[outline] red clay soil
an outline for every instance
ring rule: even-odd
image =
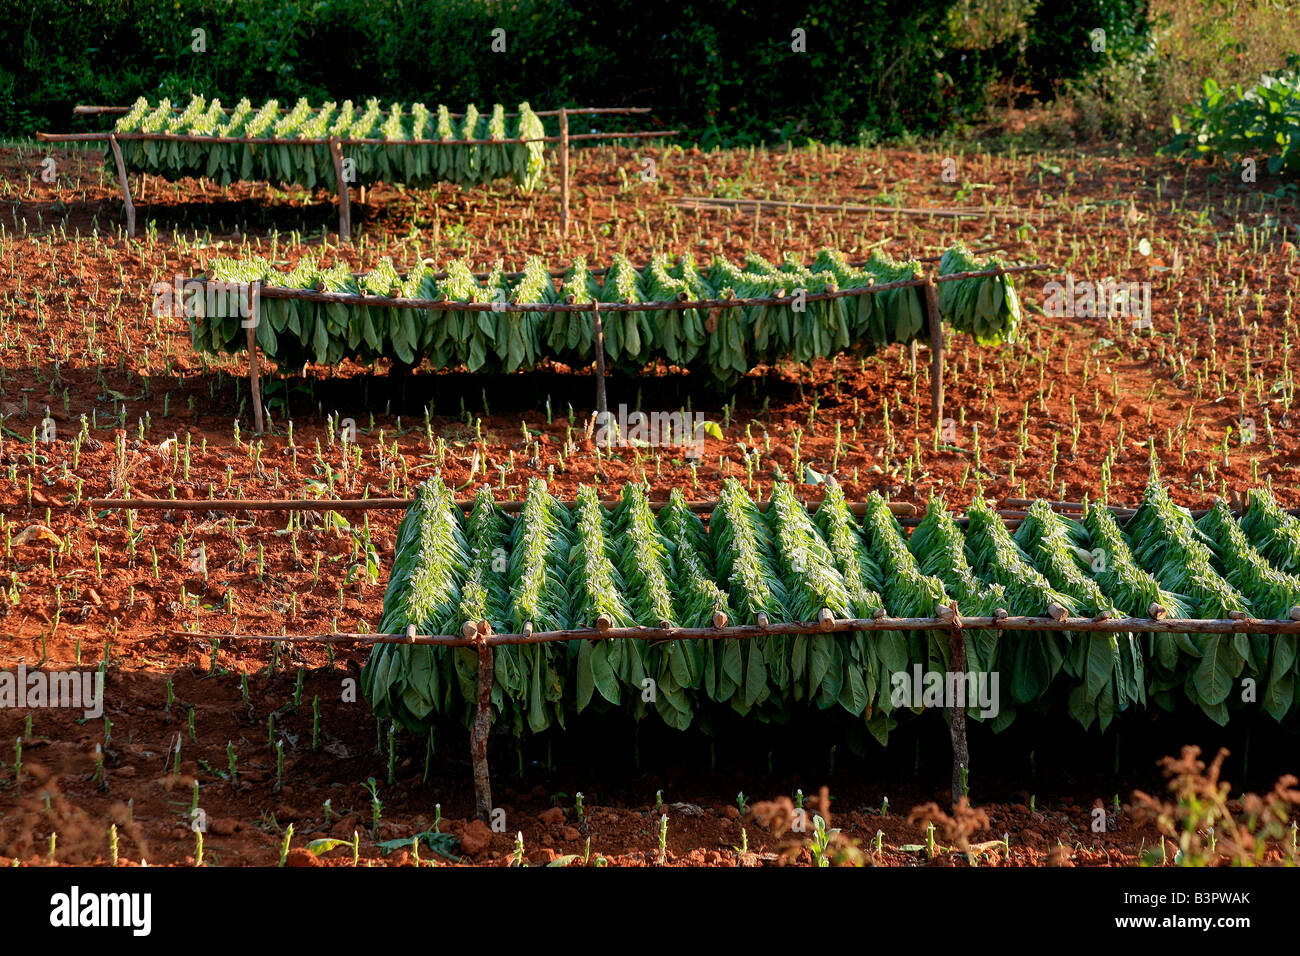
[[[1269,480],[1283,503],[1299,506],[1300,418],[1294,410],[1295,201],[1271,196],[1278,183],[1222,184],[1209,170],[1142,155],[958,155],[958,182],[943,182],[944,153],[888,149],[699,152],[668,149],[578,151],[572,236],[557,237],[555,188],[525,197],[505,189],[412,191],[378,186],[353,207],[355,246],[338,249],[335,212],[326,193],[150,179],[137,193],[142,236],[120,236],[121,202],[94,152],[0,149],[0,513],[7,545],[0,559],[0,666],[86,667],[110,656],[106,793],[93,778],[103,723],[42,710],[24,747],[22,797],[0,771],[0,858],[41,859],[55,830],[59,862],[103,861],[108,822],[118,821],[123,859],[184,863],[194,850],[182,820],[196,778],[211,825],[204,850],[209,862],[267,864],[279,859],[279,828],[294,822],[296,840],[363,830],[362,856],[373,858],[363,781],[387,776],[366,705],[336,702],[345,667],[354,677],[365,650],[300,647],[276,677],[250,677],[251,706],[242,704],[237,675],[267,668],[266,648],[222,644],[212,678],[209,648],[166,631],[289,633],[375,627],[387,571],[368,582],[359,548],[364,528],[386,562],[399,512],[331,516],[175,511],[89,513],[86,498],[119,495],[195,498],[403,495],[437,471],[466,496],[487,480],[501,499],[518,498],[528,478],[544,474],[561,497],[592,481],[612,488],[645,475],[658,499],[681,487],[690,498],[713,498],[726,475],[743,477],[760,497],[773,477],[835,472],[852,500],[876,491],[921,505],[938,492],[959,508],[976,495],[1083,498],[1136,501],[1148,476],[1152,442],[1175,498],[1192,507]],[[150,314],[151,283],[199,272],[214,255],[257,253],[290,263],[306,253],[366,268],[388,255],[399,264],[466,256],[478,265],[539,254],[558,266],[581,254],[597,265],[619,250],[641,263],[655,252],[812,257],[824,245],[861,256],[878,247],[897,257],[938,253],[958,237],[973,246],[1006,243],[1009,259],[1052,262],[1052,270],[1021,282],[1025,304],[1040,307],[1049,278],[1152,282],[1152,329],[1133,329],[1128,319],[1027,317],[1023,342],[993,349],[951,335],[945,385],[951,425],[937,441],[929,422],[929,353],[896,348],[873,356],[757,370],[726,396],[667,368],[610,381],[610,404],[671,410],[689,402],[723,428],[695,467],[681,455],[628,448],[598,455],[586,432],[594,392],[590,369],[547,369],[506,381],[424,370],[402,379],[349,366],[293,374],[288,415],[271,379],[271,430],[254,438],[242,360],[206,360],[191,349],[184,320]],[[591,850],[623,865],[657,861],[658,824],[642,793],[555,818],[548,793],[509,796],[509,833],[494,833],[474,860],[506,862],[520,830],[529,859]],[[1160,837],[1121,814],[1117,831],[1090,832],[1091,801],[1064,795],[1050,809],[993,803],[988,841],[1011,832],[1011,863],[1130,864]],[[702,812],[670,811],[669,863],[772,863],[781,842],[751,820],[729,817],[730,795],[684,781]],[[382,786],[381,838],[408,837],[432,825],[430,789],[447,793],[445,827],[463,833],[472,802],[467,766],[437,760],[425,786],[418,744],[394,787]],[[1006,214],[973,219],[679,211],[671,197],[700,194],[918,206],[995,205]],[[882,863],[915,866],[929,855],[896,848],[925,841],[903,814],[879,815],[866,792],[833,820],[867,850],[883,829]],[[276,718],[286,745],[286,777],[278,790],[265,717],[291,699],[294,668],[305,668],[304,704]],[[344,456],[328,415],[356,419],[359,439]],[[21,736],[26,711],[0,711],[0,740]],[[325,743],[312,751],[310,699],[320,694]],[[659,180],[642,184],[640,155],[656,158]],[[227,741],[238,751],[238,778],[225,780]],[[56,157],[58,182],[41,182],[39,161]],[[179,776],[167,756],[177,732],[183,733]],[[183,717],[194,706],[198,739],[190,741]],[[47,408],[57,437],[40,441]],[[178,700],[163,712],[169,674]],[[744,826],[751,853],[736,854]],[[326,798],[340,819],[322,821]]]

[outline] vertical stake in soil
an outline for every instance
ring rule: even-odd
[[[559,109],[561,197],[560,216],[561,237],[567,237],[569,221],[569,199],[570,181],[569,158],[569,132],[568,115],[566,109]]]
[[[478,709],[471,733],[471,753],[475,793],[476,816],[490,826],[492,810],[491,786],[487,756],[487,743],[492,721],[491,702],[491,693],[494,682],[493,648],[486,642],[487,635],[491,633],[491,625],[484,620],[476,624],[467,621],[462,633],[475,638],[478,658],[477,673]]]
[[[937,292],[932,276],[927,274],[924,292],[929,325],[931,352],[931,391],[933,424],[937,428],[942,424],[944,407],[944,390],[943,379],[944,357],[944,332],[938,304]],[[913,373],[915,373],[915,363],[913,363]]]
[[[603,424],[608,410],[606,388],[606,369],[603,333],[603,322],[599,309],[599,302],[592,301],[592,312],[594,339],[597,398],[597,410],[601,415]]]
[[[256,330],[260,317],[260,282],[253,282],[249,297],[249,317],[242,323],[246,328],[249,363],[250,392],[254,410],[255,434],[261,435],[263,431],[263,416],[260,387],[259,353],[256,338]]]
[[[109,141],[114,157],[122,189],[127,223],[127,236],[135,236],[135,208],[132,198],[123,155],[117,137],[110,134]]]
[[[330,149],[336,174],[339,196],[339,230],[341,242],[350,242],[350,202],[348,186],[344,173],[342,149],[338,137],[330,137]]]
[[[954,808],[965,794],[966,782],[969,777],[969,754],[966,735],[966,716],[964,698],[953,699],[948,709],[953,757],[952,782],[952,797]],[[948,618],[950,624],[949,639],[950,645],[949,674],[956,675],[955,687],[965,689],[965,644],[961,621],[955,606],[951,608],[939,608],[940,617]]]

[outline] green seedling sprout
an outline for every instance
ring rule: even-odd
[[[390,722],[387,735],[388,751],[387,774],[387,783],[392,786],[395,782],[397,753],[396,746],[396,729],[395,724]]]
[[[362,786],[369,794],[371,798],[372,820],[372,832],[378,835],[382,812],[382,803],[378,795],[378,785],[373,776]]]
[[[830,861],[826,853],[829,846],[831,833],[827,830],[826,822],[820,814],[814,814],[814,833],[810,841],[810,850],[815,867],[829,867]]]
[[[232,785],[236,782],[237,776],[237,763],[236,752],[233,743],[228,741],[227,748],[228,774]]]
[[[526,865],[524,857],[525,849],[523,836],[521,831],[517,831],[516,838],[512,852],[510,865],[514,867],[521,867]]]
[[[666,864],[666,853],[668,829],[668,818],[666,814],[660,816],[658,845],[659,851],[659,863],[661,866]]]
[[[747,833],[747,829],[742,826],[741,839],[741,845],[732,847],[733,851],[737,853],[737,855],[742,857],[749,852]]]
[[[201,828],[195,828],[195,867],[202,867],[204,864],[203,860],[204,852],[204,835]]]
[[[119,863],[118,833],[116,824],[110,824],[108,839],[109,851],[109,865],[112,867],[117,867]]]
[[[280,850],[279,867],[286,867],[294,830],[294,826],[291,822],[284,832]]]

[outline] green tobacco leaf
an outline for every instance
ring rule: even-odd
[[[1231,635],[1210,635],[1202,638],[1202,653],[1194,674],[1193,684],[1200,695],[1199,703],[1205,706],[1221,705],[1226,700],[1231,692],[1235,675],[1239,670],[1239,658],[1231,646]]]
[[[312,854],[317,856],[342,846],[352,846],[352,841],[335,838],[322,838],[314,840],[307,844],[306,849]]]
[[[427,830],[408,838],[402,838],[380,842],[374,845],[386,856],[395,851],[403,849],[411,849],[414,842],[418,840],[435,853],[454,862],[461,862],[457,852],[460,848],[459,838],[449,833],[444,833],[432,830]]]

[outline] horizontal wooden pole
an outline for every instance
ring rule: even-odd
[[[971,255],[980,255],[1005,249],[1004,244],[977,248],[970,251]],[[552,269],[547,274],[553,279],[563,279],[568,273],[568,269]],[[503,278],[512,279],[521,278],[527,274],[522,271],[510,271],[499,273]],[[915,262],[937,262],[942,258],[942,254],[916,257]],[[859,268],[868,264],[870,259],[848,260],[849,267]],[[475,279],[483,280],[497,274],[489,271],[473,272]],[[604,276],[609,270],[603,267],[588,270],[589,275]],[[447,275],[446,271],[431,274],[434,279],[445,279]],[[350,274],[359,279],[369,274],[366,272],[355,271]],[[648,267],[649,263],[634,264],[633,268],[640,271]],[[397,270],[397,276],[404,278],[409,274],[409,270]],[[203,281],[207,277],[204,273],[193,278]]]
[[[849,632],[985,630],[1114,633],[1223,633],[1300,634],[1300,620],[1115,618],[1111,619],[1034,617],[920,618],[881,617],[729,626],[719,628],[655,627],[583,628],[515,634],[487,634],[481,640],[491,646],[537,644],[573,640],[741,640],[773,635],[824,634]],[[477,645],[479,638],[460,635],[431,635],[339,633],[316,635],[263,635],[167,630],[166,635],[208,640],[250,640],[295,643],[386,643],[461,647]]]
[[[642,114],[651,112],[651,108],[643,107],[598,107],[596,108],[578,108],[565,110],[570,115],[617,115]],[[126,114],[131,108],[126,106],[78,105],[74,106],[72,113],[80,115],[113,114]],[[559,116],[559,110],[540,110],[532,112],[538,116]],[[466,114],[450,112],[447,115],[453,118],[463,118]],[[187,107],[175,106],[172,112],[183,113]],[[508,117],[519,116],[518,112],[510,111],[503,114]],[[220,111],[228,115],[234,112],[232,108],[224,108]],[[321,110],[317,108],[311,112],[317,115]],[[490,116],[490,113],[480,113],[480,116]],[[437,115],[435,111],[431,111],[431,115]],[[408,115],[404,109],[402,115]]]
[[[1082,502],[1055,501],[1046,502],[1052,509],[1068,516],[1072,514],[1082,514],[1083,506]],[[1131,506],[1105,505],[1110,510],[1118,516],[1130,516],[1136,513],[1137,509]],[[1027,507],[1035,504],[1033,500],[1017,498],[1005,498],[1002,503],[1015,507]],[[1200,518],[1210,513],[1210,509],[1188,509],[1192,518]],[[1285,513],[1294,516],[1300,516],[1300,508],[1284,508]],[[1243,513],[1242,509],[1231,509],[1232,514],[1238,517]],[[1093,502],[1092,507],[1098,506]]]
[[[749,307],[756,305],[782,305],[797,302],[818,301],[872,294],[900,288],[924,286],[929,280],[938,283],[1048,269],[1048,263],[1025,264],[936,276],[931,280],[919,278],[830,291],[785,296],[625,303],[621,302],[599,302],[600,312],[626,312]],[[264,285],[260,289],[261,299],[286,299],[327,303],[362,305],[369,307],[451,311],[487,311],[513,313],[548,312],[586,313],[592,310],[592,303],[535,303],[467,302],[438,299],[403,298],[351,293],[326,292],[313,289],[296,289]]]
[[[938,218],[978,218],[990,216],[1004,216],[1022,218],[1029,214],[1024,210],[995,207],[968,207],[956,208],[934,207],[909,207],[878,205],[837,204],[751,199],[729,199],[717,197],[683,197],[673,201],[675,205],[699,209],[712,208],[724,209],[731,208],[759,209],[766,208],[821,212],[838,212],[858,214],[930,216]]]
[[[97,509],[132,510],[230,511],[330,511],[405,510],[414,503],[414,499],[400,498],[338,499],[161,499],[139,498],[98,498],[86,500],[86,506]],[[908,502],[886,502],[890,512],[898,516],[908,517],[917,515],[917,507]],[[717,506],[717,501],[690,501],[686,504],[693,513],[710,514]],[[525,502],[517,501],[497,502],[497,507],[505,513],[521,512]],[[857,517],[865,514],[867,506],[865,502],[852,502],[847,505]],[[621,504],[621,498],[600,500],[601,507],[612,510]],[[456,506],[467,511],[475,505],[473,499],[455,501]],[[657,511],[667,506],[668,501],[649,501],[650,509]],[[770,504],[769,499],[756,502],[761,511],[766,511]],[[818,503],[807,502],[804,507],[815,511]],[[576,507],[576,501],[561,501],[566,507]]]
[[[325,138],[234,137],[168,133],[109,133],[68,133],[56,134],[37,132],[36,140],[46,142],[105,141],[114,135],[120,141],[168,141],[214,144],[239,144],[277,146],[328,146],[332,140]],[[484,146],[560,142],[558,135],[527,138],[464,139],[425,139],[339,138],[340,145],[420,146]],[[678,130],[573,134],[568,141],[587,140],[653,138],[677,135]]]

